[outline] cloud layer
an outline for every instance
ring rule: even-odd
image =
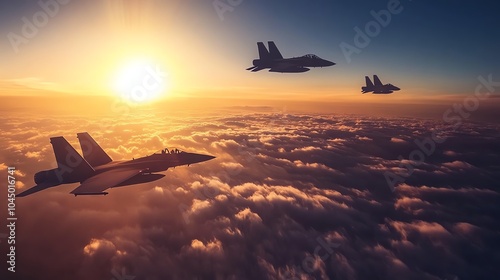
[[[4,121],[0,138],[6,147],[0,158],[0,168],[5,172],[6,166],[16,165],[19,190],[32,186],[34,172],[55,167],[49,137],[63,135],[77,148],[76,132],[88,131],[113,159],[126,159],[149,154],[166,146],[215,155],[217,159],[200,164],[168,170],[165,178],[149,184],[112,189],[106,197],[74,197],[68,194],[74,186],[61,186],[17,200],[18,222],[17,235],[18,275],[32,279],[118,279],[133,275],[138,279],[449,279],[494,278],[499,275],[500,247],[500,213],[498,183],[500,179],[500,153],[498,126],[468,123],[455,130],[437,121],[406,119],[368,118],[338,115],[306,115],[261,113],[236,115],[178,118],[139,116],[119,122],[109,119],[95,121],[73,117],[56,120],[13,118]],[[414,143],[430,136],[433,129],[446,137],[424,161],[417,164],[408,157],[418,146]],[[405,177],[392,191],[384,175],[388,172]],[[408,173],[408,165],[414,169],[410,176],[403,176]]]

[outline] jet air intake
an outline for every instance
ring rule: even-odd
[[[57,168],[54,169],[46,170],[38,172],[34,175],[34,180],[36,184],[48,183],[59,184],[61,183],[56,173],[57,169]]]

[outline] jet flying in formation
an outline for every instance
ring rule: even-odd
[[[373,92],[373,94],[389,94],[400,90],[400,88],[395,86],[391,84],[385,84],[384,86],[380,80],[377,75],[373,75],[374,83],[372,83],[369,77],[365,75],[366,86],[362,87],[362,93]]]
[[[300,57],[284,58],[273,41],[268,41],[268,45],[269,51],[266,47],[263,42],[257,42],[259,58],[253,60],[253,66],[246,69],[247,71],[256,72],[265,69],[269,69],[269,72],[294,73],[299,73],[306,72],[310,70],[308,67],[326,67],[335,65],[335,63],[318,57],[318,56],[312,54],[308,54]],[[391,84],[382,84],[377,75],[373,75],[373,83],[368,76],[365,76],[366,85],[361,88],[363,93],[371,92],[374,94],[390,94],[401,89]]]
[[[283,58],[283,57],[273,41],[268,41],[269,51],[261,41],[257,43],[259,55],[258,59],[253,60],[253,66],[246,69],[255,72],[265,69],[269,69],[269,72],[294,73],[299,73],[311,70],[306,67],[326,67],[335,65],[335,63],[318,57],[317,55],[309,54],[303,56],[290,58]]]
[[[104,195],[108,194],[105,189],[155,181],[164,177],[166,175],[154,173],[164,171],[169,168],[203,162],[214,158],[213,156],[193,153],[184,152],[177,149],[164,149],[151,155],[127,161],[113,161],[87,132],[77,134],[83,153],[83,157],[70,145],[64,137],[56,137],[50,138],[58,166],[57,168],[38,172],[34,176],[34,180],[37,185],[15,196],[23,197],[45,189],[63,184],[80,183],[80,185],[70,193],[76,195]]]

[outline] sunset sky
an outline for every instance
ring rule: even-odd
[[[277,1],[251,0],[76,0],[0,1],[0,132],[0,178],[6,177],[8,167],[16,167],[16,194],[35,186],[34,174],[58,167],[49,138],[62,136],[81,153],[76,133],[88,132],[113,160],[134,160],[167,147],[216,156],[214,160],[166,170],[161,180],[122,188],[111,188],[106,196],[73,196],[68,193],[80,184],[62,184],[16,200],[16,274],[7,271],[6,210],[0,210],[0,279],[150,280],[181,279],[419,279],[432,280],[499,279],[500,160],[500,46],[498,4],[493,1],[468,2],[401,0],[353,1],[299,0]],[[258,42],[274,41],[285,58],[312,53],[337,65],[297,74],[245,71],[258,56]],[[361,94],[365,76],[376,75],[402,89],[392,94]],[[361,46],[356,30],[373,34],[365,26],[381,29]],[[378,24],[374,18],[392,13],[386,23]],[[0,188],[1,207],[8,191],[4,184]],[[348,45],[358,49],[349,56],[343,48]],[[397,183],[388,179],[387,174],[398,177]]]
[[[380,31],[359,54],[353,54],[349,63],[340,48],[342,41],[354,46],[355,26],[365,30],[365,25],[375,18],[369,13],[387,9],[388,1],[285,1],[246,1],[219,14],[211,1],[160,1],[107,0],[103,1],[71,1],[63,6],[25,43],[12,43],[8,33],[22,34],[23,16],[33,22],[33,16],[42,8],[34,1],[2,1],[0,12],[2,43],[0,51],[2,88],[2,95],[18,95],[24,92],[11,84],[72,94],[117,95],[112,85],[118,74],[135,61],[142,61],[147,65],[158,67],[168,75],[168,87],[161,95],[166,98],[183,96],[206,97],[227,96],[247,98],[262,97],[283,99],[297,95],[307,100],[346,98],[352,101],[361,99],[359,94],[365,75],[379,74],[383,82],[392,82],[405,90],[390,98],[418,99],[423,95],[438,96],[442,95],[469,94],[474,90],[479,75],[498,74],[500,40],[494,31],[500,20],[488,0],[482,4],[466,3],[457,6],[447,2],[401,1],[398,7],[402,12],[392,15],[389,24]],[[257,56],[256,42],[274,40],[284,56],[289,57],[312,53],[338,64],[332,67],[297,75],[244,71]]]

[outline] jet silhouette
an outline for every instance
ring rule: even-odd
[[[177,149],[164,149],[151,155],[127,161],[113,161],[87,132],[77,134],[83,153],[83,157],[70,145],[64,137],[56,137],[50,138],[58,166],[57,168],[41,171],[34,175],[34,180],[37,185],[15,196],[23,197],[45,189],[60,185],[80,182],[79,186],[70,193],[76,195],[104,195],[109,194],[105,190],[110,188],[151,182],[162,178],[166,175],[153,173],[164,171],[172,167],[203,162],[215,158],[214,156],[184,152]]]
[[[362,93],[373,92],[373,94],[389,94],[400,90],[400,88],[395,86],[391,84],[385,84],[384,86],[376,74],[372,77],[374,78],[374,83],[372,83],[369,77],[365,75],[366,86],[362,87]]]
[[[301,73],[311,70],[306,67],[326,67],[336,65],[333,62],[319,58],[318,56],[312,54],[308,54],[300,57],[284,58],[281,54],[273,41],[268,41],[269,52],[261,41],[257,43],[259,54],[259,59],[253,60],[253,66],[246,69],[255,72],[265,69],[270,69],[269,72],[294,73]]]

